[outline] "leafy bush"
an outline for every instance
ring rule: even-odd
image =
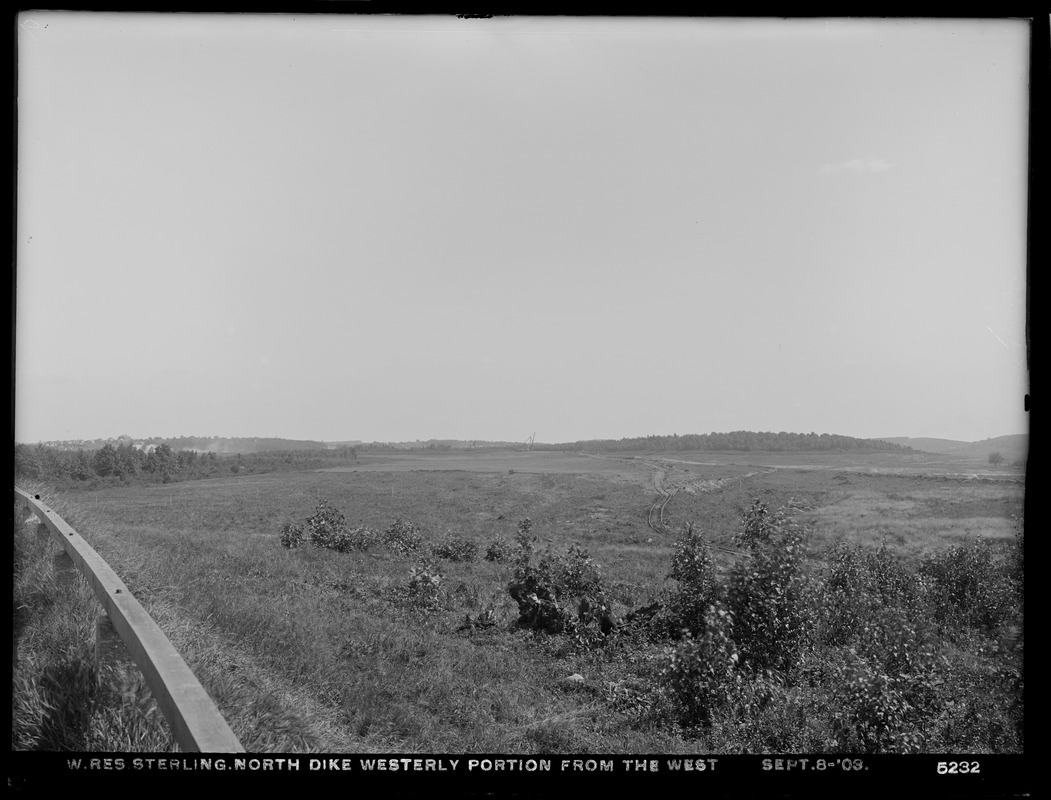
[[[486,549],[485,560],[490,562],[505,563],[512,557],[514,550],[512,546],[506,541],[499,539],[494,539],[489,542]]]
[[[311,542],[316,548],[325,548],[345,552],[350,549],[345,516],[325,499],[320,499],[317,503],[314,514],[306,519],[306,524]]]
[[[527,518],[519,527],[519,548],[512,582],[508,587],[509,592],[519,605],[519,625],[545,630],[550,633],[560,633],[568,629],[573,630],[597,620],[608,633],[612,626],[600,567],[590,558],[585,550],[574,545],[563,555],[547,550],[533,563],[533,540],[529,534],[530,524]]]
[[[840,542],[831,546],[825,553],[826,568],[822,590],[814,609],[814,614],[820,637],[825,644],[832,646],[855,642],[869,626],[877,625],[888,608],[917,609],[922,601],[921,584],[913,570],[884,544],[875,550],[858,546],[851,548]]]
[[[1003,563],[989,542],[978,539],[968,546],[954,545],[940,553],[926,557],[920,567],[921,574],[927,579],[927,596],[935,618],[951,636],[956,635],[952,630],[964,624],[990,634],[1003,624],[1013,619],[1017,605],[1017,585],[1010,575],[1012,567]]]
[[[526,517],[518,523],[515,538],[517,550],[516,559],[516,575],[527,566],[533,554],[536,537],[531,534],[533,524],[530,518]]]
[[[397,519],[386,531],[383,538],[384,545],[392,552],[399,555],[406,556],[419,549],[422,543],[422,535],[418,526],[414,522]]]
[[[734,622],[731,612],[719,602],[709,607],[703,618],[703,632],[697,637],[687,631],[681,642],[666,651],[664,665],[660,673],[662,689],[670,695],[679,722],[686,728],[709,724],[716,708],[732,701],[744,682],[740,656],[733,638]]]
[[[305,537],[305,532],[303,527],[300,523],[287,522],[282,526],[280,534],[280,542],[283,547],[290,549],[298,548],[302,543]]]
[[[434,613],[442,609],[442,597],[441,584],[444,577],[438,570],[436,563],[426,560],[422,560],[419,565],[411,569],[407,593],[409,602],[413,608],[424,613]]]
[[[746,534],[741,538],[751,548],[751,558],[740,561],[732,568],[725,592],[725,600],[735,622],[735,636],[742,655],[752,670],[789,670],[794,666],[811,630],[810,585],[803,571],[805,559],[804,533],[801,527],[788,523],[783,508],[771,515],[758,500],[746,517]]]
[[[479,548],[478,544],[471,540],[454,537],[450,537],[432,546],[432,553],[435,558],[456,562],[472,562],[476,560]]]
[[[719,597],[719,588],[716,578],[714,564],[709,547],[704,540],[703,534],[693,528],[692,524],[686,524],[675,544],[675,552],[669,577],[678,582],[660,613],[660,627],[673,637],[677,637],[685,631],[695,636],[702,634],[704,629],[704,621],[709,608]]]
[[[606,594],[603,584],[601,568],[590,558],[585,549],[572,544],[565,555],[558,559],[558,590],[561,596],[578,596],[604,603]]]
[[[1015,519],[1016,528],[1015,537],[1011,547],[1007,566],[1008,574],[1015,587],[1018,603],[1024,599],[1024,532],[1020,523]]]
[[[834,716],[835,746],[845,753],[916,753],[922,748],[924,741],[915,710],[908,697],[911,676],[898,676],[889,674],[878,665],[853,655],[837,667],[832,677],[839,706]]]
[[[756,498],[749,509],[743,515],[743,530],[732,537],[733,544],[750,548],[757,546],[788,533],[803,534],[803,528],[788,517],[786,507],[780,507],[772,513],[764,502]],[[800,508],[791,498],[788,504],[790,508]]]
[[[735,534],[732,539],[735,544],[748,546],[768,540],[772,532],[784,523],[783,509],[772,516],[766,505],[756,498],[749,509],[743,516],[743,531]]]
[[[364,551],[380,543],[381,538],[378,533],[367,526],[362,525],[349,531],[347,535],[347,539],[352,550]]]

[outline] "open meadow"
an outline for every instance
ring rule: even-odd
[[[797,752],[1022,752],[1021,524],[1025,484],[1018,470],[932,454],[688,453],[591,454],[482,450],[441,453],[362,453],[356,462],[335,468],[42,494],[124,579],[187,659],[250,752],[568,753]],[[710,616],[722,607],[734,621],[721,629]],[[980,609],[960,599],[960,586],[981,602]]]

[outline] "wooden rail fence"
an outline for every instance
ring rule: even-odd
[[[15,487],[16,493],[64,549],[66,555],[88,581],[130,656],[141,671],[156,701],[170,724],[176,740],[184,752],[236,753],[245,751],[206,691],[164,634],[111,568],[81,536],[39,498]],[[103,625],[98,627],[100,651],[103,647]]]

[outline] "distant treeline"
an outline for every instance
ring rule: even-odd
[[[35,445],[16,444],[15,449],[15,476],[45,481],[59,488],[89,488],[97,485],[167,483],[242,473],[246,474],[318,468],[357,460],[357,451],[352,447],[343,446],[333,449],[313,449],[279,450],[222,456],[214,452],[200,453],[189,449],[176,451],[166,443],[146,451],[124,441],[116,446],[108,443],[97,449],[66,449],[39,444]]]
[[[137,444],[142,448],[165,445],[177,452],[184,450],[195,450],[199,452],[214,452],[218,454],[251,453],[271,451],[284,451],[319,450],[327,448],[324,442],[309,440],[296,440],[267,437],[207,437],[193,436],[133,438],[125,434],[115,439],[71,440],[42,442],[45,446],[49,446],[64,450],[98,450],[108,444],[117,447],[123,444],[133,445]]]
[[[164,438],[163,441],[175,450],[194,450],[206,452],[229,453],[257,453],[279,451],[306,451],[323,450],[326,446],[324,442],[308,440],[295,440],[261,437],[213,437],[209,438],[191,437]]]
[[[587,440],[555,445],[543,444],[534,444],[531,449],[540,450],[628,451],[643,450],[725,451],[862,451],[913,452],[912,448],[880,440],[855,438],[841,435],[808,433],[735,431],[726,433],[697,434],[661,436],[655,435],[615,440]]]
[[[525,446],[520,442],[469,440],[428,440],[412,442],[378,442],[360,443],[355,446],[360,452],[439,451],[493,449]]]

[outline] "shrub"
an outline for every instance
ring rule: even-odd
[[[726,604],[734,619],[736,641],[749,667],[754,670],[791,670],[807,642],[812,620],[810,605],[812,587],[804,573],[805,553],[804,547],[805,529],[788,520],[784,507],[771,514],[764,504],[757,500],[744,516],[744,532],[735,536],[734,541],[750,548],[750,557],[737,562],[732,569],[724,592]]]
[[[1011,567],[1005,565],[998,559],[993,546],[983,540],[976,540],[968,546],[954,545],[942,552],[925,558],[920,568],[921,573],[927,580],[927,596],[935,618],[946,631],[962,625],[968,625],[989,634],[1014,616],[1017,608],[1017,584],[1010,575]]]
[[[726,592],[726,601],[735,621],[735,635],[742,654],[753,670],[773,669],[785,671],[794,667],[811,630],[811,615],[809,605],[809,584],[803,573],[804,558],[801,534],[787,529],[753,549],[751,559],[739,562],[731,571]]]
[[[877,618],[866,622],[859,631],[856,651],[888,674],[896,678],[907,678],[923,676],[933,665],[933,647],[921,619],[907,608],[886,608]]]
[[[785,507],[780,507],[774,512],[770,512],[767,506],[757,498],[753,502],[749,510],[743,514],[743,530],[733,536],[732,540],[737,546],[754,547],[791,532],[802,534],[803,530],[800,526],[788,518]],[[797,508],[800,506],[790,499],[789,506]]]
[[[360,551],[364,551],[376,545],[382,540],[378,533],[367,526],[362,525],[349,531],[347,535],[347,539],[351,548]]]
[[[875,550],[862,547],[848,547],[842,543],[835,543],[825,553],[826,568],[822,592],[814,608],[814,615],[821,639],[826,645],[834,646],[857,641],[867,627],[877,625],[887,609],[894,608],[915,609],[922,601],[921,585],[915,574],[901,558],[884,545]]]
[[[533,563],[531,559],[533,541],[529,536],[529,526],[519,525],[520,545],[512,582],[508,587],[509,592],[519,605],[519,625],[545,630],[550,633],[560,633],[568,629],[575,630],[597,620],[608,632],[612,627],[600,568],[581,547],[573,545],[565,555],[546,551]]]
[[[407,593],[410,605],[417,610],[430,614],[441,610],[442,604],[441,584],[444,577],[438,570],[436,563],[428,560],[421,560],[419,565],[411,569]]]
[[[571,545],[566,555],[558,560],[558,590],[561,596],[578,596],[605,603],[605,591],[600,566],[592,560],[584,549],[576,545]]]
[[[1024,532],[1022,526],[1015,520],[1016,527],[1015,538],[1012,544],[1008,561],[1008,574],[1015,587],[1018,602],[1021,603],[1024,597]]]
[[[784,522],[783,510],[772,516],[767,506],[756,497],[749,510],[743,514],[743,531],[734,535],[733,540],[736,545],[750,545],[768,540],[772,531]]]
[[[517,548],[516,561],[516,575],[527,566],[533,554],[536,537],[531,532],[533,523],[530,518],[526,517],[518,523],[515,538]]]
[[[350,549],[347,533],[345,516],[326,500],[322,499],[317,502],[314,514],[306,519],[306,524],[311,542],[315,547],[331,549],[343,552]]]
[[[454,537],[450,537],[432,546],[432,553],[435,558],[456,562],[472,562],[476,560],[479,548],[478,544],[471,540]]]
[[[677,587],[673,592],[662,613],[662,623],[674,637],[685,630],[695,637],[703,633],[705,616],[719,594],[713,560],[709,548],[700,532],[695,530],[691,524],[687,524],[676,542],[676,548],[669,577],[677,581]]]
[[[508,542],[498,539],[494,539],[489,542],[486,549],[485,560],[490,562],[505,563],[512,557],[514,551],[512,546]]]
[[[414,522],[397,519],[386,531],[383,538],[384,545],[392,552],[399,555],[406,556],[419,549],[422,543],[422,536],[419,528]]]
[[[864,659],[852,656],[835,667],[833,678],[839,707],[833,716],[834,746],[845,752],[878,753],[916,753],[923,747],[924,739],[918,726],[914,709],[908,698],[909,676],[892,676],[878,666]]]
[[[689,633],[673,648],[666,650],[664,665],[660,673],[660,682],[663,690],[670,696],[675,715],[682,726],[691,727],[709,724],[713,713],[718,707],[731,702],[743,684],[739,653],[733,639],[734,621],[731,612],[719,602],[707,609],[703,619],[703,633],[697,637]]]
[[[305,537],[305,533],[302,525],[298,523],[288,522],[282,526],[280,534],[280,542],[283,547],[290,549],[298,548],[302,543]]]

